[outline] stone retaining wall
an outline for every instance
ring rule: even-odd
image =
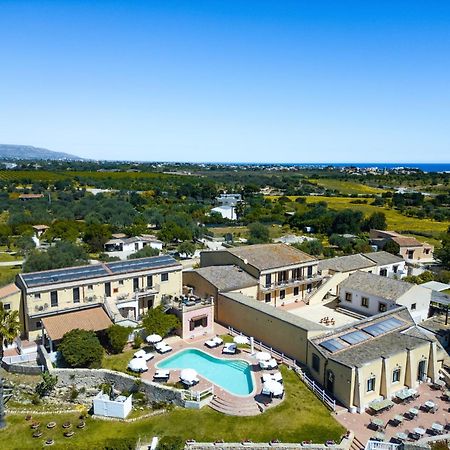
[[[120,372],[104,369],[84,369],[62,368],[54,368],[50,360],[48,353],[44,347],[40,345],[38,352],[45,367],[49,372],[58,377],[58,382],[57,387],[70,387],[75,386],[78,390],[83,387],[87,390],[92,389],[98,389],[100,385],[105,383],[114,384],[115,389],[121,391],[135,392],[139,391],[145,394],[149,402],[161,402],[172,403],[178,406],[184,406],[184,401],[182,397],[182,391],[172,387],[140,379]]]
[[[79,390],[80,388],[91,389],[99,388],[100,385],[105,383],[114,384],[114,388],[120,391],[136,392],[140,391],[146,395],[149,402],[161,402],[172,403],[178,406],[184,406],[184,402],[182,398],[182,392],[177,389],[144,380],[122,373],[105,369],[81,369],[59,368],[50,368],[50,372],[58,377],[58,387],[69,387],[74,386]]]
[[[43,370],[43,366],[26,364],[7,364],[7,363],[3,361],[1,365],[7,372],[31,375],[39,375],[41,374]]]

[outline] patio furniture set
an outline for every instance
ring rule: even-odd
[[[155,355],[152,353],[148,353],[142,349],[134,353],[133,357],[128,364],[128,369],[134,372],[141,373],[146,372],[148,369],[147,362],[154,358]],[[173,350],[171,346],[166,343],[162,341],[162,337],[156,334],[148,335],[146,339],[148,343],[153,345],[155,349],[158,353],[163,354],[167,353]]]
[[[385,423],[381,418],[375,417],[370,421],[368,427],[376,431],[375,435],[370,439],[378,441],[385,441],[385,436],[384,430],[388,424],[396,427],[402,424],[405,420],[415,420],[419,415],[420,411],[424,411],[428,413],[435,413],[438,409],[438,405],[434,402],[428,399],[423,405],[410,408],[402,414],[397,414]],[[393,439],[398,442],[404,442],[409,440],[416,441],[420,439],[427,433],[431,435],[438,435],[443,434],[446,429],[450,429],[450,423],[443,425],[438,422],[435,422],[427,429],[421,426],[416,427],[411,431],[398,432]],[[374,402],[370,406],[371,410],[376,414],[390,409],[393,405],[392,401],[388,399]],[[413,389],[406,389],[396,393],[396,398],[402,402],[409,402],[410,399],[415,399],[420,395]]]

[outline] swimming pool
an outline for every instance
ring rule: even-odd
[[[165,359],[157,364],[157,367],[163,369],[182,369],[191,368],[197,371],[198,374],[233,394],[243,396],[251,394],[254,388],[250,364],[243,360],[228,360],[215,357],[198,349],[185,349]]]

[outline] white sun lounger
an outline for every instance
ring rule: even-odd
[[[260,368],[264,370],[272,370],[277,368],[278,366],[278,365],[275,359],[274,360],[273,358],[268,361],[260,361],[259,364]]]
[[[149,361],[154,358],[155,355],[152,353],[144,353],[146,354],[142,357],[146,360],[144,361]]]
[[[278,370],[277,372],[271,373],[266,373],[262,375],[262,379],[264,383],[265,382],[272,380],[282,383],[283,379],[281,374]]]
[[[205,342],[205,345],[209,348],[214,348],[219,346],[223,344],[223,340],[219,337],[217,336]]]
[[[155,345],[155,349],[160,353],[163,354],[169,352],[173,350],[172,347],[163,342],[162,342]]]
[[[144,357],[146,354],[145,350],[141,349],[142,350],[139,350],[134,353],[134,357],[137,358]]]
[[[156,371],[153,377],[154,380],[161,380],[166,381],[168,380],[170,376],[170,371],[168,370],[164,370],[160,369]]]
[[[236,354],[237,349],[237,345],[234,343],[228,343],[226,344],[225,344],[222,350],[222,353],[225,354]]]

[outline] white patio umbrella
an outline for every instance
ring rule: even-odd
[[[148,336],[147,335],[146,340],[147,342],[153,344],[157,343],[162,341],[162,337],[160,335],[156,334],[152,334]]]
[[[186,368],[188,369],[183,369],[180,373],[180,379],[189,383],[193,382],[197,377],[197,373],[194,369]]]
[[[283,385],[280,383],[274,380],[269,380],[263,383],[263,392],[267,392],[271,394],[271,395],[278,396],[283,394],[284,390]]]
[[[142,358],[133,358],[128,364],[128,368],[133,371],[135,372],[139,372],[148,370],[146,361]]]
[[[247,337],[242,335],[238,335],[233,338],[234,343],[235,343],[239,345],[242,344],[249,344],[249,341]]]
[[[261,352],[257,352],[255,356],[258,361],[268,361],[271,359],[271,355],[267,352],[263,352],[263,351]]]

